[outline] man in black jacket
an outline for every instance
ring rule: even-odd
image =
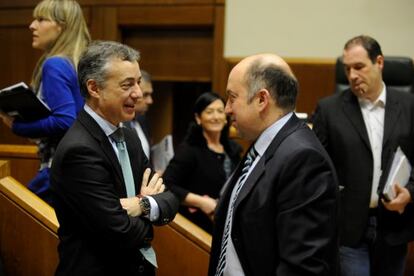
[[[134,105],[142,93],[139,86],[141,75],[138,61],[139,53],[124,45],[114,42],[98,42],[89,46],[79,61],[78,72],[82,92],[86,99],[84,110],[80,112],[78,118],[59,144],[51,170],[51,187],[54,195],[55,209],[60,226],[58,231],[60,242],[58,250],[60,259],[56,275],[155,275],[156,260],[151,244],[153,236],[152,224],[162,225],[170,222],[174,217],[178,209],[179,202],[171,192],[165,192],[162,180],[155,174],[150,178],[148,163],[139,141],[130,129],[122,127],[122,122],[132,120],[135,115]]]
[[[337,264],[337,181],[333,165],[328,155],[315,135],[306,124],[300,121],[294,113],[298,84],[288,64],[277,55],[263,54],[245,58],[233,68],[229,76],[227,87],[228,99],[224,110],[231,118],[232,123],[243,137],[253,143],[247,155],[225,185],[216,208],[209,274],[218,276],[229,275],[328,276],[336,276]]]
[[[349,40],[345,45],[343,53],[343,63],[351,88],[320,101],[316,110],[313,129],[330,155],[335,165],[342,190],[340,205],[341,214],[340,237],[341,242],[340,253],[342,276],[352,275],[403,276],[407,246],[407,242],[414,239],[414,207],[412,201],[414,193],[413,177],[405,187],[396,184],[396,198],[389,202],[382,201],[381,196],[387,174],[383,173],[392,159],[395,150],[399,145],[409,157],[412,150],[407,141],[414,142],[414,97],[407,93],[403,93],[390,89],[382,82],[382,74],[384,60],[379,43],[369,36],[358,36]]]

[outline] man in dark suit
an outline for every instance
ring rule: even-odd
[[[135,119],[130,122],[130,127],[136,131],[140,140],[145,154],[148,159],[150,159],[151,145],[151,139],[150,137],[148,120],[145,116],[150,107],[153,103],[153,88],[152,84],[151,75],[147,71],[141,70],[141,80],[140,87],[142,91],[143,96],[140,98],[135,106],[136,115]]]
[[[395,150],[399,145],[408,157],[412,154],[409,144],[414,142],[414,97],[407,93],[401,93],[388,88],[382,81],[382,73],[384,62],[382,51],[377,41],[368,36],[358,36],[349,40],[345,45],[343,53],[343,63],[351,88],[320,101],[315,112],[313,129],[330,155],[336,168],[341,189],[340,216],[340,255],[342,275],[355,275],[398,276],[403,275],[408,242],[414,238],[414,218],[412,198],[414,191],[414,183],[412,178],[406,187],[396,186],[396,198],[389,202],[382,201],[381,196],[387,174],[383,173],[391,162]]]
[[[134,107],[137,100],[142,94],[139,84],[141,77],[138,61],[139,53],[127,46],[114,42],[98,42],[88,47],[79,62],[78,68],[79,80],[86,103],[78,118],[59,144],[51,170],[51,187],[54,195],[55,209],[60,226],[58,231],[60,242],[58,250],[60,259],[56,275],[155,275],[156,260],[151,244],[153,236],[152,224],[166,224],[173,219],[177,211],[179,203],[171,192],[164,192],[164,186],[161,179],[155,173],[151,178],[147,159],[138,140],[130,130],[122,127],[122,122],[131,120],[135,115]]]
[[[314,134],[293,112],[296,102],[298,84],[291,70],[284,60],[275,55],[263,54],[245,58],[233,68],[229,76],[227,87],[228,98],[225,110],[242,137],[253,142],[247,155],[225,185],[217,205],[209,271],[209,275],[276,275],[285,276],[324,275],[328,276],[336,275],[337,251],[337,182],[333,166],[328,155]]]

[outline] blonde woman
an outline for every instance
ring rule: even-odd
[[[90,37],[82,11],[78,3],[72,0],[42,0],[35,8],[33,14],[34,19],[30,26],[33,38],[31,47],[44,51],[43,55],[39,60],[33,72],[31,85],[36,94],[51,108],[51,115],[42,119],[33,121],[23,121],[1,114],[4,123],[10,127],[15,134],[25,137],[36,139],[38,145],[41,164],[38,174],[29,184],[29,189],[50,203],[49,184],[49,170],[57,144],[74,121],[78,112],[83,108],[83,100],[81,96],[77,78],[76,68],[80,55],[90,42]]]

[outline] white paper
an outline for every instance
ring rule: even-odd
[[[387,179],[386,183],[383,190],[384,195],[387,200],[391,200],[395,198],[394,185],[397,183],[403,187],[407,184],[410,177],[412,168],[410,163],[403,151],[398,147],[395,153],[393,160]]]
[[[151,148],[151,158],[154,169],[158,172],[164,172],[170,160],[173,158],[174,154],[173,146],[172,135],[167,135],[157,144],[153,145]]]

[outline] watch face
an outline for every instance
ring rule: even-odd
[[[142,198],[141,199],[139,203],[142,211],[142,212],[144,215],[148,215],[150,212],[150,203],[148,198],[144,197]]]

